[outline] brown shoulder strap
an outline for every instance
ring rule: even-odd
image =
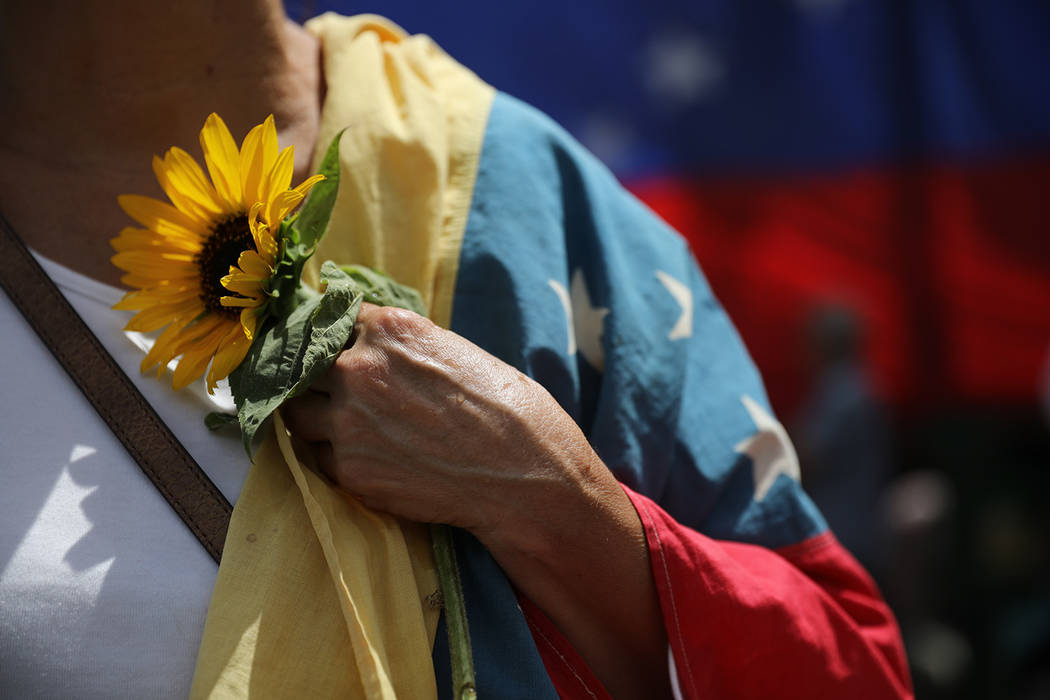
[[[220,561],[232,507],[99,342],[8,224],[0,213],[0,284],[30,324],[147,476],[215,560]]]

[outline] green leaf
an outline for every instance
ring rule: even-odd
[[[277,238],[281,246],[269,293],[271,300],[270,311],[279,318],[287,316],[299,301],[296,297],[296,291],[299,287],[303,268],[306,262],[313,254],[328,225],[337,194],[340,177],[339,146],[342,130],[331,142],[318,172],[326,178],[314,185],[299,211],[281,221]]]
[[[205,425],[208,429],[214,431],[235,423],[238,421],[237,415],[223,412],[209,412],[204,419]]]
[[[322,283],[325,290],[318,296],[300,290],[298,305],[285,317],[271,322],[261,330],[245,359],[230,377],[245,448],[250,455],[254,436],[267,418],[286,400],[301,392],[329,368],[350,337],[364,295],[351,277],[329,262],[322,267]]]
[[[354,265],[343,265],[338,267],[353,279],[359,286],[364,294],[364,301],[381,306],[393,306],[408,309],[420,314],[427,313],[419,294],[414,288],[398,283],[391,277],[381,272],[366,267]]]
[[[339,146],[343,131],[340,131],[332,140],[321,163],[318,172],[326,178],[314,185],[298,213],[290,222],[290,226],[294,233],[293,240],[300,245],[311,254],[326,230],[336,198],[340,177]]]

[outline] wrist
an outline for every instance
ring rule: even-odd
[[[542,489],[540,494],[530,494],[529,505],[490,530],[477,533],[519,592],[539,608],[613,694],[641,698],[654,688],[656,696],[665,696],[667,639],[651,570],[643,525],[626,492],[592,451],[593,458],[574,467],[570,477]]]
[[[644,535],[633,506],[615,478],[585,441],[583,453],[565,461],[559,469],[545,470],[541,476],[518,483],[501,508],[472,532],[507,571],[526,566],[531,570],[564,569],[567,546],[599,549],[612,540],[634,539],[644,549]]]

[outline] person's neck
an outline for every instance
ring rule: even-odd
[[[273,113],[282,145],[296,145],[296,182],[306,175],[317,133],[322,86],[317,42],[285,17],[279,2],[237,0],[155,3],[121,0],[96,3],[12,3],[0,11],[0,138],[0,210],[28,244],[44,255],[88,275],[115,285],[120,273],[109,264],[109,240],[131,222],[117,206],[116,196],[125,192],[163,197],[150,168],[151,157],[174,145],[196,153],[199,131],[208,113],[219,112],[236,138]]]

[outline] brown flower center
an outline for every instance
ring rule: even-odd
[[[240,255],[244,251],[254,248],[254,240],[248,224],[248,216],[242,213],[234,215],[217,223],[200,252],[196,255],[194,260],[198,267],[200,275],[200,298],[209,312],[219,313],[230,318],[238,318],[240,307],[223,307],[220,300],[222,296],[241,296],[226,289],[221,283],[221,279],[229,274],[230,267],[236,265]]]

